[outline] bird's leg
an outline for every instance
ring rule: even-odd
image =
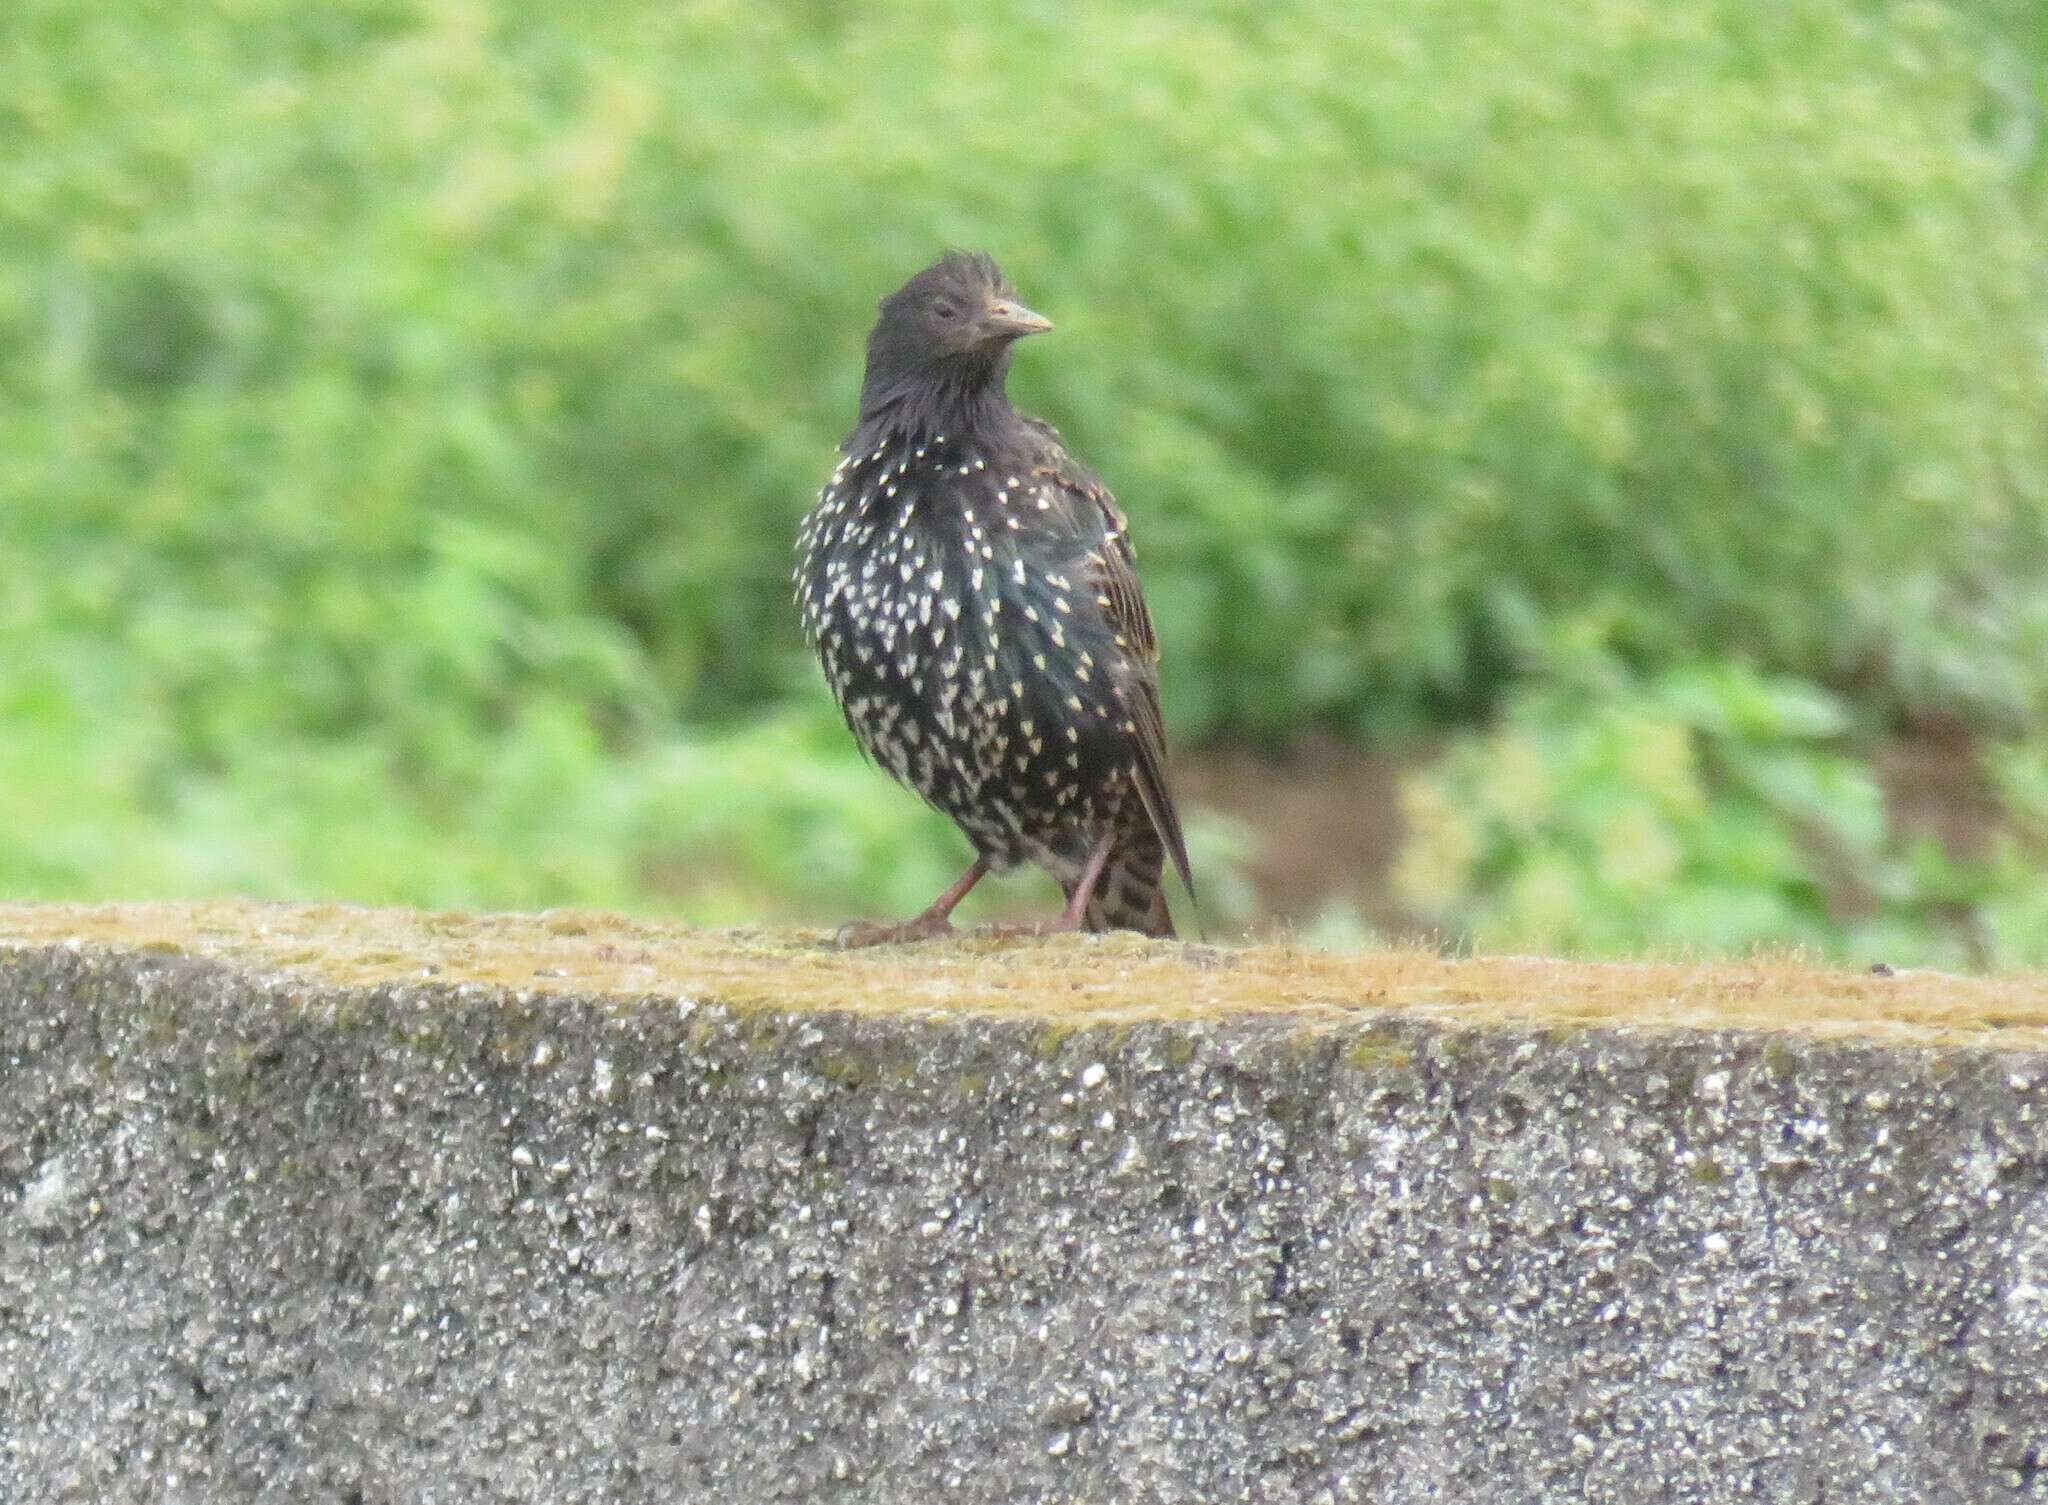
[[[1077,881],[1061,919],[1050,928],[1059,932],[1072,932],[1082,929],[1087,906],[1099,881],[1115,841],[1116,832],[1113,828],[1104,832],[1092,851]]]
[[[1028,936],[1073,933],[1084,929],[1086,910],[1115,844],[1117,832],[1113,828],[1103,834],[1091,851],[1075,883],[1065,909],[1058,919],[1033,925],[992,927],[988,933],[998,937]]]
[[[978,856],[959,878],[932,903],[923,914],[908,923],[912,925],[933,922],[942,930],[950,930],[949,915],[988,872],[988,863],[986,857]]]
[[[881,944],[935,938],[953,933],[949,915],[988,871],[987,859],[979,855],[966,871],[919,915],[897,924],[858,922],[842,927],[834,941],[842,950]]]

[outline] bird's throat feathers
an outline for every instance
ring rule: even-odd
[[[857,451],[893,436],[921,441],[943,434],[968,439],[1002,430],[1014,417],[1005,389],[1010,353],[1007,347],[920,363],[894,361],[891,350],[871,346],[861,397],[859,424],[848,446]]]

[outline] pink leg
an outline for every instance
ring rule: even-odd
[[[1099,881],[1114,843],[1115,832],[1105,832],[1091,853],[1076,884],[1065,911],[1055,928],[1062,931],[1076,931],[1082,927],[1087,906]]]
[[[1084,928],[1086,909],[1114,846],[1116,834],[1113,830],[1104,834],[1092,850],[1076,882],[1065,910],[1057,920],[1024,926],[992,926],[983,933],[1004,938],[1077,932]]]
[[[845,926],[837,934],[834,941],[842,950],[881,944],[935,938],[953,933],[949,915],[989,870],[986,860],[978,856],[965,872],[924,911],[911,919],[893,925],[859,922]]]

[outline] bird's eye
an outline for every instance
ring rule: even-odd
[[[941,300],[934,305],[934,315],[943,320],[951,320],[957,317],[958,311],[956,306],[949,301]]]

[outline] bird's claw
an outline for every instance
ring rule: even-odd
[[[955,934],[955,929],[947,918],[927,912],[901,922],[886,924],[874,922],[854,922],[842,927],[834,936],[834,946],[839,949],[852,949],[941,938]]]

